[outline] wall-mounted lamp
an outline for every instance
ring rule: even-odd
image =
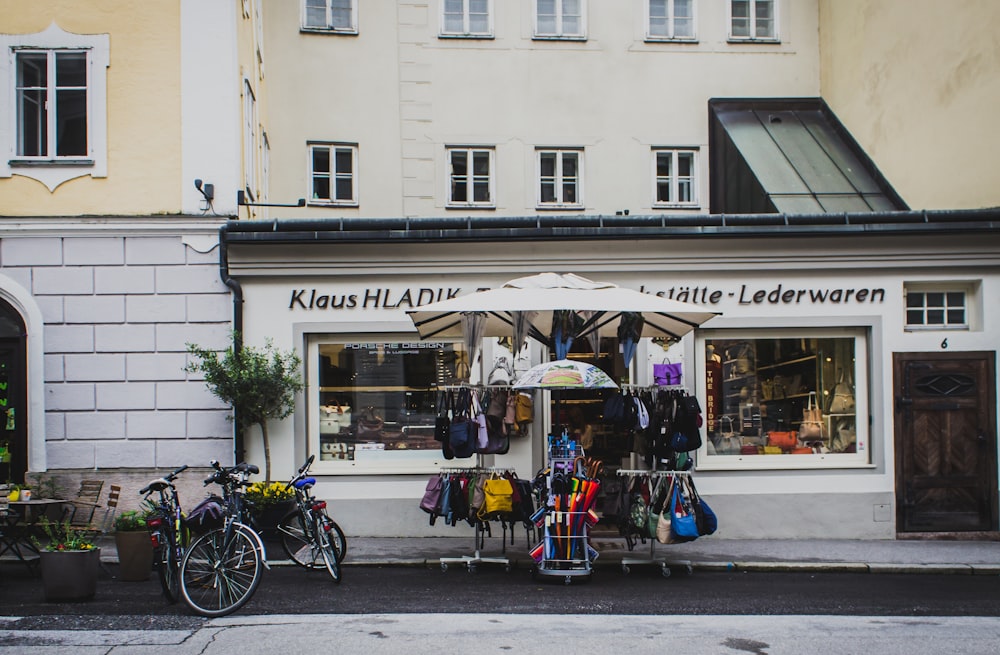
[[[195,187],[202,195],[205,200],[210,203],[214,200],[214,185],[210,183],[203,184],[202,179],[195,179],[194,182]]]
[[[306,203],[304,198],[299,198],[296,204],[283,204],[261,203],[255,203],[247,202],[244,190],[237,190],[237,202],[238,206],[265,207],[304,207]]]

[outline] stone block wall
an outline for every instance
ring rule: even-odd
[[[83,469],[101,472],[135,470],[138,478],[129,483],[136,493],[140,479],[158,469],[168,470],[184,464],[205,467],[212,458],[228,463],[233,457],[233,429],[228,409],[209,392],[201,378],[185,373],[187,343],[222,349],[229,343],[233,309],[231,293],[220,278],[217,232],[190,240],[181,235],[119,233],[112,236],[44,235],[0,238],[0,272],[26,288],[44,320],[44,404],[47,470],[52,474]]]

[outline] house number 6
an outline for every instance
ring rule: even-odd
[[[942,349],[947,349],[948,347],[948,341],[946,337],[945,339],[943,339],[940,345]]]

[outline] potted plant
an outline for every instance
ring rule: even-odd
[[[260,428],[264,451],[266,483],[271,483],[271,465],[268,421],[272,419],[284,419],[294,411],[294,396],[304,387],[299,370],[301,359],[294,351],[279,351],[268,338],[263,348],[244,346],[239,333],[234,331],[231,335],[233,343],[221,354],[193,344],[187,344],[188,353],[197,361],[190,361],[185,368],[186,372],[202,374],[209,389],[215,396],[232,407],[239,435],[248,426],[255,425]],[[238,457],[242,449],[238,447]]]
[[[293,489],[287,488],[284,482],[273,482],[269,484],[265,482],[256,482],[246,487],[243,498],[252,505],[256,527],[260,530],[265,532],[274,532],[281,518],[294,508],[295,493]]]
[[[147,512],[136,510],[129,510],[119,513],[114,520],[115,540],[119,561],[119,578],[124,581],[143,581],[148,579],[151,573],[154,555],[151,540],[146,524]]]
[[[68,523],[53,523],[43,517],[40,522],[41,531],[46,540],[44,544],[36,537],[32,537],[32,541],[39,551],[41,571],[45,600],[49,602],[90,600],[95,595],[100,561],[100,548],[95,546],[93,533],[75,529]]]

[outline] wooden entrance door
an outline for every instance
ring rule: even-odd
[[[997,439],[995,426],[996,410],[994,403],[995,357],[990,351],[964,353],[895,353],[894,358],[895,435],[897,527],[898,532],[937,532],[988,531],[997,529]]]

